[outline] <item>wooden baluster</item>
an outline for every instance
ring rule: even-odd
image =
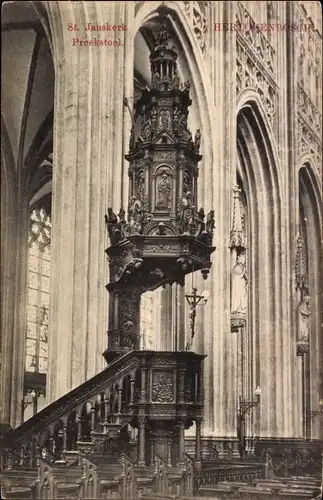
[[[108,420],[110,412],[110,397],[107,395],[104,396],[105,412],[104,430],[105,434],[106,432],[106,427],[108,423]]]
[[[76,416],[77,430],[77,441],[82,441],[82,417],[78,415]]]
[[[118,414],[121,414],[122,410],[122,389],[118,389]]]
[[[96,411],[95,407],[92,407],[91,410],[91,432],[94,432],[95,430],[95,417]]]
[[[24,465],[24,458],[25,450],[23,446],[22,446],[20,450],[20,459],[19,464],[22,468]]]
[[[168,467],[172,467],[172,458],[171,453],[172,447],[172,443],[171,441],[167,443],[167,465]]]
[[[133,405],[134,403],[134,395],[135,381],[132,377],[130,380],[130,405]]]
[[[63,452],[66,451],[67,451],[67,428],[65,425],[63,428]]]
[[[12,469],[13,462],[12,457],[12,453],[10,450],[8,453],[7,464],[7,468],[8,470]]]
[[[185,437],[184,433],[185,427],[185,423],[181,421],[179,425],[179,465],[184,466],[185,458]]]
[[[54,456],[55,453],[55,440],[53,436],[51,436],[49,440],[50,443],[49,450]]]
[[[147,370],[144,368],[142,368],[141,371],[141,394],[140,392],[141,399],[141,403],[145,403],[146,401],[147,394],[146,389],[146,374]]]
[[[198,419],[196,421],[196,441],[195,460],[195,464],[197,469],[200,469],[201,467],[201,421],[202,420]]]
[[[145,418],[143,417],[139,417],[139,460],[138,465],[141,466],[145,466]]]

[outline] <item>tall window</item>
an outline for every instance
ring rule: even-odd
[[[46,374],[47,370],[48,346],[48,322],[49,300],[50,260],[50,251],[51,221],[44,208],[32,210],[30,220],[29,253],[28,295],[27,336],[26,363],[26,371]]]
[[[46,379],[48,356],[48,336],[49,302],[51,225],[51,220],[48,211],[43,205],[38,208],[33,208],[30,215],[29,238],[28,273],[28,299],[25,368],[25,379],[24,388],[25,398],[23,403],[23,420],[25,420],[41,409],[45,403],[45,395]]]

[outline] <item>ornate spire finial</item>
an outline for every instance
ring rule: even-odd
[[[231,228],[230,237],[229,248],[240,248],[242,249],[247,247],[246,235],[245,232],[244,217],[240,195],[241,191],[240,187],[236,184],[233,188],[233,199],[232,220],[232,224]]]
[[[150,56],[152,79],[152,87],[161,90],[171,90],[175,86],[179,87],[179,83],[177,75],[177,66],[176,62],[178,55],[170,34],[165,25],[164,24],[154,36],[154,44]],[[175,84],[173,84],[175,80]]]
[[[302,237],[298,234],[297,243],[296,256],[295,269],[296,285],[296,289],[301,290],[302,294],[306,290],[308,290],[308,276],[306,258],[305,254],[304,241]]]

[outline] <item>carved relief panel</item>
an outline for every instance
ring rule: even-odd
[[[173,373],[167,372],[158,371],[154,371],[153,375],[152,384],[152,401],[155,402],[169,403],[174,401],[174,377]]]
[[[188,18],[191,25],[198,45],[204,57],[207,49],[207,28],[208,8],[208,1],[184,1],[184,13]]]

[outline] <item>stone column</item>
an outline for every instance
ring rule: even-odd
[[[179,425],[179,457],[178,461],[179,465],[184,465],[185,461],[185,440],[184,436],[185,426],[184,422],[180,422]]]
[[[48,403],[80,384],[104,368],[102,353],[107,345],[107,293],[104,287],[108,280],[107,264],[104,252],[108,244],[104,218],[108,205],[118,211],[124,199],[124,183],[120,180],[125,177],[122,138],[125,112],[123,102],[123,89],[125,85],[125,48],[132,33],[125,31],[113,32],[105,37],[117,37],[122,42],[120,47],[72,47],[73,36],[84,39],[94,34],[84,31],[85,23],[99,24],[109,23],[119,25],[126,20],[126,6],[125,2],[79,3],[49,3],[49,15],[54,44],[55,82],[53,200],[52,259],[51,294],[49,348]],[[79,31],[73,34],[67,30],[67,21],[79,25]]]
[[[174,347],[173,342],[173,324],[172,320],[173,316],[173,286],[167,284],[165,288],[161,292],[161,312],[160,319],[161,317],[160,334],[160,350],[173,350]]]
[[[1,332],[0,343],[1,347],[0,400],[0,418],[2,423],[9,424],[14,427],[20,425],[21,411],[21,401],[23,397],[23,391],[25,347],[27,289],[28,241],[28,197],[27,188],[28,184],[19,165],[15,164],[9,140],[5,130],[2,130],[1,153],[1,218],[3,222],[1,229]]]
[[[213,104],[209,105],[210,117],[216,119],[216,126],[212,132],[213,164],[206,165],[204,183],[205,188],[201,203],[215,210],[216,218],[216,227],[213,244],[218,248],[212,259],[212,267],[210,276],[204,286],[210,293],[210,297],[204,309],[204,353],[208,355],[204,362],[205,417],[203,421],[204,435],[221,437],[225,439],[236,437],[235,413],[236,409],[236,381],[233,375],[236,370],[232,353],[233,342],[230,324],[230,251],[229,247],[230,221],[232,190],[236,177],[236,88],[231,76],[235,74],[236,33],[223,30],[210,32],[209,39],[208,67],[210,72],[213,98]],[[235,22],[235,14],[236,4],[228,2],[215,2],[210,5],[210,24],[213,28],[214,23],[222,23]],[[225,85],[223,81],[230,81],[230,85]]]
[[[195,465],[197,469],[201,468],[201,420],[197,419],[196,422],[196,434],[195,453]]]
[[[139,458],[138,465],[141,466],[145,466],[145,421],[144,417],[139,417]]]

